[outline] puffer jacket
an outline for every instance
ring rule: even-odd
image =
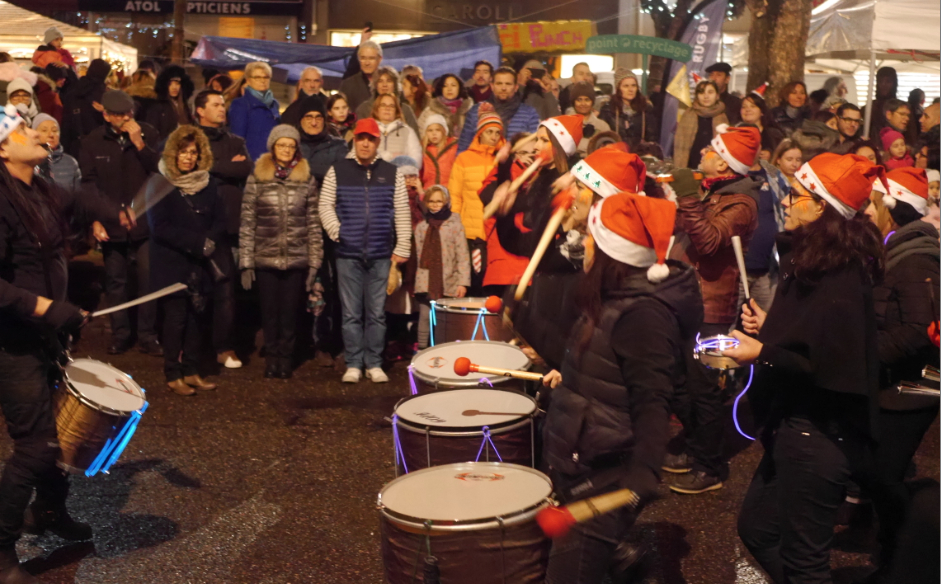
[[[502,138],[496,146],[485,146],[480,143],[480,133],[478,133],[468,150],[458,156],[452,168],[448,186],[452,202],[452,211],[459,214],[463,223],[467,239],[486,239],[487,235],[484,226],[484,205],[479,194],[492,168],[496,153],[505,144]]]
[[[603,291],[601,316],[590,331],[590,339],[584,347],[579,347],[590,324],[585,316],[581,317],[570,335],[562,369],[562,383],[553,390],[544,428],[544,458],[554,470],[570,476],[580,476],[605,467],[624,465],[629,476],[648,483],[657,477],[669,436],[669,402],[683,372],[684,350],[701,325],[702,306],[695,274],[690,266],[671,260],[669,278],[658,284],[649,283],[642,268],[625,277],[614,290]]]
[[[802,123],[799,129],[793,132],[791,138],[798,143],[801,148],[803,153],[802,160],[806,162],[819,154],[830,151],[839,143],[840,133],[826,125],[824,122],[817,121],[810,119],[805,119]]]
[[[738,314],[737,297],[739,273],[731,241],[732,236],[739,235],[746,248],[757,226],[759,192],[762,182],[753,178],[737,176],[704,181],[702,189],[706,196],[701,200],[697,195],[679,198],[676,225],[677,230],[683,233],[677,237],[671,256],[691,265],[696,269],[702,289],[706,324],[724,324],[734,322]]]
[[[425,190],[436,184],[448,185],[451,171],[457,155],[457,139],[452,137],[446,137],[443,145],[428,144],[425,148],[422,164],[422,182]]]
[[[378,151],[380,157],[388,162],[399,156],[407,156],[418,162],[422,160],[422,151],[421,144],[415,131],[401,120],[395,120],[387,124],[376,120],[382,135]]]
[[[267,140],[272,129],[278,124],[280,119],[279,105],[276,99],[269,106],[248,92],[247,92],[242,96],[233,100],[229,108],[228,117],[231,132],[245,140],[247,148],[252,158],[256,162],[268,151]]]
[[[82,175],[78,162],[75,158],[65,153],[63,148],[60,144],[56,149],[52,151],[45,162],[40,167],[57,185],[70,192],[75,192],[79,189]]]
[[[474,104],[473,100],[469,98],[465,98],[456,112],[452,114],[449,109],[436,98],[432,98],[426,107],[418,118],[418,124],[419,128],[424,128],[426,124],[426,120],[432,115],[437,114],[442,115],[449,123],[449,136],[460,136],[463,129],[467,114]]]
[[[467,243],[460,217],[453,212],[450,217],[444,221],[439,229],[442,251],[442,268],[443,292],[445,296],[455,297],[459,286],[470,287],[470,257]],[[423,249],[429,225],[427,221],[422,221],[416,228],[414,234],[418,263],[420,267]],[[414,288],[414,293],[428,293],[429,270],[419,267],[416,272]]]
[[[302,158],[285,181],[275,178],[276,165],[269,152],[258,158],[253,175],[249,177],[243,198],[240,231],[240,269],[319,269],[323,255],[322,229],[318,209],[318,192],[307,161]]]
[[[886,248],[886,271],[884,281],[873,289],[874,308],[878,325],[878,343],[881,366],[880,381],[880,405],[886,409],[905,410],[939,405],[937,398],[917,396],[900,396],[891,388],[900,381],[919,382],[924,365],[939,366],[939,353],[928,337],[927,328],[936,317],[938,306],[929,289],[933,288],[937,294],[939,279],[939,233],[933,226],[923,221],[915,221],[900,228],[888,237]]]

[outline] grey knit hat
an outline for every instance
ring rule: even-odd
[[[292,138],[299,147],[300,143],[300,136],[298,131],[294,126],[286,124],[281,124],[274,127],[271,131],[267,140],[267,148],[270,152],[273,148],[275,143],[281,138]]]
[[[55,123],[58,128],[59,122],[52,116],[44,113],[40,113],[34,118],[31,126],[33,130],[37,130],[42,123],[47,121],[51,121]]]
[[[618,67],[614,73],[614,86],[615,88],[619,87],[621,81],[626,78],[633,78],[636,82],[637,76],[628,68],[622,67]]]
[[[64,38],[62,33],[54,26],[47,29],[44,34],[44,44],[48,45],[50,43],[55,40],[60,38]]]

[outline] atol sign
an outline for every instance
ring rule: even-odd
[[[508,53],[561,52],[580,52],[585,49],[586,43],[592,33],[591,21],[570,21],[541,22],[519,23],[501,23],[497,25],[503,52]]]

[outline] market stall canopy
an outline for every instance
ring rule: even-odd
[[[355,57],[355,48],[219,37],[203,37],[189,60],[201,66],[229,70],[243,68],[248,62],[261,61],[271,65],[281,79],[289,83],[297,82],[305,66],[318,66],[327,77],[342,77],[350,59]],[[447,72],[458,72],[465,77],[472,73],[474,62],[484,59],[496,64],[501,60],[501,46],[496,27],[489,26],[463,31],[449,32],[382,44],[384,64],[400,70],[406,65],[412,64],[422,67],[426,79],[433,79]]]
[[[73,55],[78,63],[86,63],[92,59],[103,58],[115,65],[122,66],[126,73],[132,73],[137,67],[137,49],[111,40],[91,32],[41,15],[4,1],[0,0],[0,22],[4,23],[0,31],[0,50],[8,52],[17,59],[30,59],[36,48],[42,45],[45,31],[51,27],[56,27],[64,36],[65,46]]]

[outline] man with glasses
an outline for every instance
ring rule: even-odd
[[[252,160],[256,160],[268,151],[267,142],[270,132],[280,121],[280,107],[270,88],[272,71],[270,66],[263,62],[252,62],[245,66],[245,76],[247,81],[244,95],[232,101],[229,111],[230,129],[232,133],[245,139],[246,145]]]
[[[79,160],[83,187],[94,190],[114,208],[113,219],[95,226],[94,232],[102,247],[105,267],[105,291],[109,305],[114,306],[151,292],[149,288],[149,231],[146,219],[135,215],[130,205],[150,174],[158,172],[159,153],[156,148],[159,137],[156,130],[148,124],[136,122],[133,118],[134,100],[122,91],[111,90],[105,93],[101,100],[105,125],[93,131],[81,141]],[[145,303],[137,308],[137,338],[141,352],[157,356],[164,355],[156,334],[156,303]],[[133,345],[133,333],[128,310],[111,313],[112,338],[108,354],[122,354]]]
[[[317,101],[325,105],[329,96],[322,92],[323,82],[323,76],[322,72],[319,68],[311,66],[304,69],[297,86],[297,93],[295,99],[284,112],[281,117],[281,123],[297,126],[300,122],[300,110],[312,107],[308,102],[312,100]]]
[[[845,103],[838,108],[836,113],[837,119],[837,129],[840,135],[839,141],[832,149],[833,153],[843,154],[848,153],[859,134],[863,118],[860,109],[855,104]]]

